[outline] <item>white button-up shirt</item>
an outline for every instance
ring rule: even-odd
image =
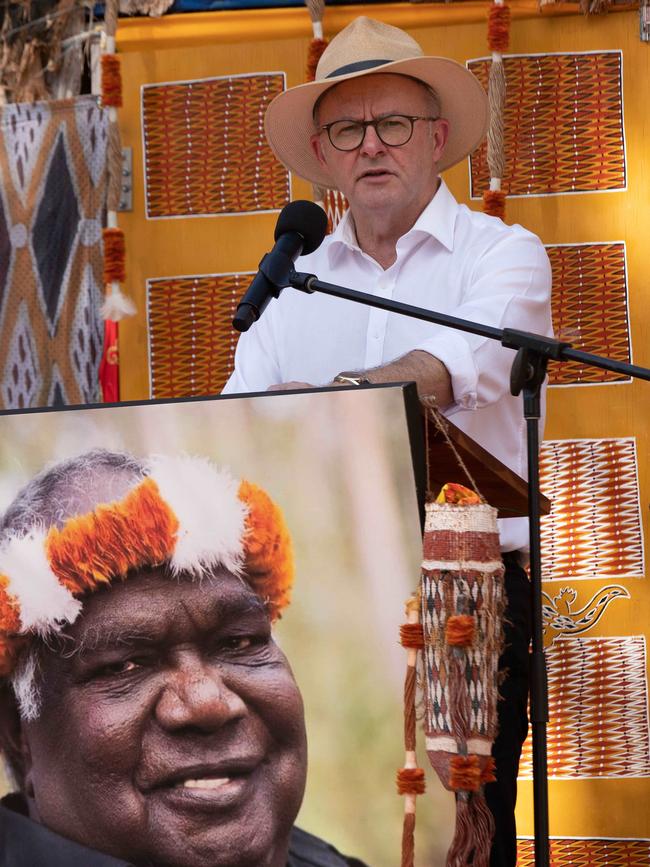
[[[456,425],[519,475],[526,478],[525,426],[521,397],[510,396],[509,379],[514,353],[495,341],[317,293],[310,295],[288,287],[270,303],[260,320],[238,341],[234,371],[223,393],[264,391],[272,384],[294,381],[326,386],[342,370],[367,370],[386,364],[415,349],[428,352],[443,362],[451,377],[454,402],[445,412]],[[316,274],[320,280],[500,328],[508,327],[552,335],[550,303],[551,272],[547,254],[538,238],[518,225],[507,226],[503,222],[458,204],[443,182],[412,228],[396,244],[397,260],[386,270],[359,248],[349,212],[315,252],[296,261],[296,270]],[[501,542],[503,551],[528,548],[527,521],[509,518],[501,523]]]

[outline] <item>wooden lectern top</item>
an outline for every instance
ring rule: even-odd
[[[515,473],[447,419],[441,418],[448,436],[474,479],[479,491],[490,505],[497,509],[499,518],[528,516],[527,482]],[[456,482],[471,486],[444,435],[430,418],[428,423],[428,456],[429,488],[435,495],[446,482]],[[550,500],[540,492],[540,509],[542,515],[549,514],[551,507]],[[458,469],[454,478],[450,477],[450,468]]]

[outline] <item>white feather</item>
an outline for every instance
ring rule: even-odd
[[[7,591],[19,600],[22,632],[26,632],[31,630],[43,635],[56,630],[62,623],[73,623],[81,611],[81,604],[60,582],[51,569],[45,553],[45,530],[33,529],[26,535],[10,537],[0,552],[0,573],[4,574],[9,580]]]
[[[103,319],[111,321],[118,322],[127,316],[133,316],[137,311],[135,306],[132,300],[123,294],[119,288],[119,284],[114,284],[112,290],[107,296],[100,310],[100,313]]]
[[[180,525],[171,565],[174,572],[188,572],[198,576],[209,570],[221,566],[236,574],[240,574],[243,557],[243,540],[247,508],[237,497],[238,483],[228,472],[218,469],[205,458],[185,456],[175,457],[156,456],[150,460],[151,476],[158,486],[162,497],[176,515]]]

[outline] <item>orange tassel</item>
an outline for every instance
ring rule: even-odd
[[[481,774],[481,783],[482,785],[496,781],[496,769],[495,760],[491,755],[487,759]]]
[[[103,107],[113,107],[118,108],[122,107],[122,85],[120,60],[118,56],[114,54],[102,54],[101,59],[101,99]]]
[[[115,228],[105,228],[103,231],[104,255],[104,283],[107,284],[114,282],[124,282],[126,278],[125,265],[125,241],[123,229]]]
[[[402,795],[406,794],[423,795],[426,789],[426,784],[424,770],[420,768],[402,768],[397,771],[396,781],[398,794]]]
[[[476,625],[475,618],[471,615],[453,615],[448,618],[445,629],[445,640],[448,645],[456,647],[468,647],[472,645],[474,640]]]
[[[451,769],[449,785],[453,790],[471,792],[479,790],[481,783],[481,774],[480,763],[478,757],[474,755],[464,756],[457,755],[452,757],[450,764]]]
[[[483,197],[483,201],[484,205],[483,209],[486,214],[497,217],[503,220],[505,219],[505,211],[506,197],[504,192],[500,190],[489,190],[484,192]]]
[[[488,18],[488,44],[490,51],[495,52],[502,53],[507,50],[509,43],[510,17],[511,17],[510,8],[504,4],[493,3],[489,9]]]
[[[313,81],[315,76],[316,69],[321,56],[328,44],[328,41],[324,39],[313,38],[309,46],[307,65],[306,76],[306,81]]]
[[[424,635],[421,623],[405,623],[400,626],[400,642],[403,647],[410,648],[420,649],[424,647]]]

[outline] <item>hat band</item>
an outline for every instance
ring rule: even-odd
[[[373,68],[387,64],[393,61],[386,59],[377,59],[375,60],[360,61],[342,66],[325,76],[325,79]]]

